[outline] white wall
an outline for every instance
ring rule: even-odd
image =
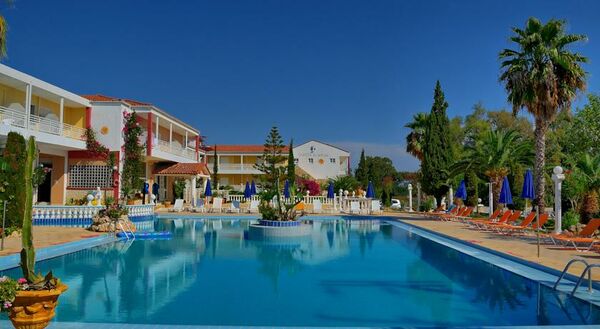
[[[347,152],[332,146],[316,141],[310,141],[293,148],[294,158],[298,159],[297,166],[318,180],[323,180],[345,175],[347,174],[348,162],[350,154]],[[312,164],[310,161],[312,158]]]
[[[127,107],[119,103],[108,103],[106,104],[93,104],[92,109],[92,116],[91,123],[92,127],[96,133],[96,137],[99,142],[107,147],[112,151],[120,151],[122,145],[123,111],[129,111]],[[102,133],[104,127],[109,128],[106,134]]]

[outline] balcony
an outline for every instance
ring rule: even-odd
[[[161,140],[159,139],[156,143],[154,149],[170,154],[182,157],[193,162],[197,161],[196,151],[193,149],[183,147],[176,143],[170,143],[167,141]]]
[[[52,119],[46,118],[31,114],[29,117],[29,121],[28,128],[26,124],[27,120],[26,115],[24,112],[0,106],[0,126],[8,126],[18,128],[32,132],[36,132],[48,134],[55,136],[64,137],[76,141],[85,141],[85,129]],[[35,136],[43,142],[43,134]]]
[[[262,174],[262,172],[254,168],[254,164],[248,163],[240,164],[242,163],[221,163],[218,167],[219,173],[226,174]],[[213,163],[208,163],[208,168],[212,170],[213,166]]]

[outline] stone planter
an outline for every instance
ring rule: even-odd
[[[58,299],[61,294],[69,288],[63,284],[59,284],[56,289],[35,291],[18,291],[9,313],[9,317],[15,328],[20,329],[42,329],[47,327],[49,323],[55,315],[55,309],[58,303]]]
[[[136,228],[134,223],[130,221],[127,215],[123,215],[118,219],[112,219],[107,216],[99,217],[101,216],[95,216],[92,220],[92,225],[88,229],[95,232],[121,232],[123,228],[128,232],[135,232]]]
[[[279,221],[259,220],[259,224],[250,224],[247,237],[251,240],[270,240],[275,239],[279,240],[283,238],[301,237],[310,235],[312,231],[312,227],[299,221]]]

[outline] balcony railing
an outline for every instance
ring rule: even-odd
[[[254,164],[248,163],[241,164],[239,163],[223,163],[219,164],[218,169],[223,172],[226,171],[242,172],[246,172],[250,173],[259,172],[254,166]],[[213,168],[213,163],[209,163],[206,165],[210,168]]]
[[[46,133],[78,140],[85,140],[85,129],[65,123],[61,123],[56,120],[42,117],[32,114],[29,118],[29,130]],[[3,107],[0,107],[0,123],[6,125],[22,128],[26,128],[26,115],[24,112]]]
[[[177,144],[162,140],[158,140],[156,147],[161,151],[179,156],[195,161],[196,161],[196,151],[188,148],[185,148]]]

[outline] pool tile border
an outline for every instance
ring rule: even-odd
[[[99,236],[65,243],[42,248],[36,249],[36,262],[45,260],[57,257],[105,244],[120,240],[113,235],[107,234],[103,234]],[[20,262],[20,255],[17,253],[0,257],[0,271],[2,271],[18,267]]]
[[[465,254],[476,258],[513,273],[540,283],[551,288],[559,277],[560,271],[535,263],[488,248],[433,231],[402,221],[402,218],[390,218],[386,219],[380,218],[394,226],[398,227]],[[595,283],[593,293],[586,293],[583,286],[574,296],[584,301],[600,306],[600,291]],[[570,274],[565,276],[557,288],[558,291],[569,294],[574,287],[575,282],[578,278]]]

